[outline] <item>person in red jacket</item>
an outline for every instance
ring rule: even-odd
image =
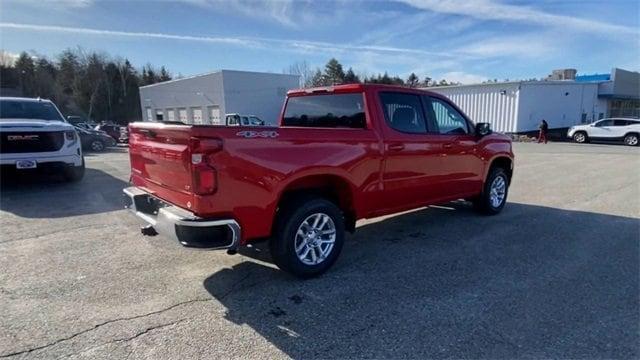
[[[543,118],[539,126],[539,132],[538,143],[544,142],[546,145],[547,141],[548,124]]]

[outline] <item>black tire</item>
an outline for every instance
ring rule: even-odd
[[[79,181],[83,178],[85,171],[85,164],[84,159],[83,157],[81,166],[74,166],[68,167],[64,169],[64,173],[63,175],[66,181],[71,182],[75,182]]]
[[[90,144],[90,149],[95,152],[101,152],[105,150],[106,146],[102,140],[92,140]]]
[[[487,215],[495,215],[501,212],[505,205],[507,200],[510,180],[506,171],[500,167],[492,167],[490,170],[486,180],[483,186],[483,190],[482,194],[473,200],[474,207],[479,213]],[[491,200],[491,186],[498,177],[501,177],[505,184],[504,191],[504,196],[501,203],[497,206],[494,205]]]
[[[587,143],[588,141],[588,135],[583,131],[577,131],[573,136],[573,138],[574,142],[579,143]]]
[[[625,135],[624,140],[625,145],[632,146],[638,146],[640,143],[640,138],[638,134],[632,133],[630,134]]]
[[[269,241],[270,252],[274,263],[281,269],[297,277],[305,279],[321,275],[329,269],[337,259],[343,247],[345,235],[345,222],[343,212],[332,202],[320,197],[299,197],[284,205],[279,212],[275,230],[275,236]],[[313,265],[304,263],[297,255],[295,249],[295,244],[298,230],[306,220],[315,214],[325,214],[331,219],[335,228],[335,240],[328,254],[320,263]]]

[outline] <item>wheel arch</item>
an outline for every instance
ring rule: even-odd
[[[355,186],[346,178],[336,174],[307,174],[309,175],[300,176],[290,182],[283,188],[278,197],[276,212],[274,219],[274,226],[281,208],[294,199],[303,196],[316,196],[325,198],[337,205],[343,211],[345,218],[345,223],[347,230],[351,231],[355,230],[355,222],[357,218],[355,200]]]
[[[509,183],[510,183],[513,175],[513,160],[511,157],[503,155],[498,155],[491,160],[484,177],[486,179],[488,175],[492,168],[497,167],[503,168],[507,174]]]

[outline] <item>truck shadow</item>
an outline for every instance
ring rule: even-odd
[[[86,167],[85,176],[81,181],[74,183],[65,182],[61,177],[54,174],[32,173],[18,175],[11,172],[3,172],[0,176],[0,210],[8,212],[24,218],[55,218],[102,213],[122,209],[121,190],[127,186],[126,182],[103,171]]]
[[[226,307],[225,319],[239,325],[247,325],[288,356],[295,358],[463,358],[578,357],[637,358],[639,353],[640,310],[638,276],[639,271],[640,221],[634,218],[510,203],[501,215],[492,217],[477,216],[465,203],[417,211],[362,226],[346,243],[340,259],[330,271],[321,277],[305,281],[297,280],[263,261],[269,257],[261,247],[251,250],[258,261],[248,259],[231,268],[214,273],[204,281],[205,290]]]

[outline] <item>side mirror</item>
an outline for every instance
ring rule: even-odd
[[[492,132],[490,123],[477,123],[475,127],[475,131],[478,136],[482,137],[488,135]]]

